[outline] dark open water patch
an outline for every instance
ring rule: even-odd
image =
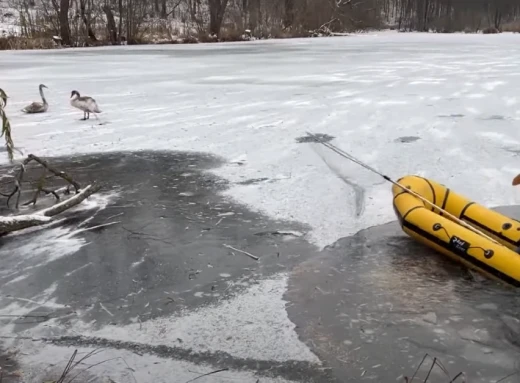
[[[464,371],[468,381],[481,383],[494,381],[516,371],[520,353],[520,299],[518,291],[484,278],[411,239],[402,232],[397,221],[364,230],[351,237],[342,239],[326,249],[319,257],[310,259],[297,266],[293,272],[285,298],[292,302],[288,307],[289,318],[296,324],[301,339],[322,359],[328,361],[336,378],[342,382],[379,381],[404,381],[403,375],[411,376],[426,353],[437,358],[448,368],[452,378],[460,371]],[[515,218],[520,218],[520,207],[496,209]],[[437,369],[428,382],[449,382]],[[419,381],[423,382],[432,360],[422,368]]]
[[[227,182],[207,172],[223,163],[219,158],[199,153],[140,152],[99,154],[67,158],[47,158],[56,168],[65,170],[84,185],[95,180],[103,185],[102,195],[113,191],[121,193],[102,210],[86,210],[66,215],[66,221],[60,225],[24,234],[0,239],[0,305],[26,300],[45,301],[52,300],[54,304],[36,308],[32,312],[64,322],[81,314],[84,321],[91,321],[100,327],[107,324],[122,325],[138,318],[142,321],[155,317],[169,315],[181,308],[191,308],[216,301],[239,289],[243,289],[260,277],[288,269],[315,254],[317,249],[306,242],[302,235],[278,234],[290,231],[304,233],[309,229],[294,222],[274,221],[231,202],[217,193],[228,188]],[[15,320],[15,331],[27,330],[42,321]],[[112,222],[116,224],[70,235],[70,231],[94,227]],[[228,245],[260,257],[257,261],[238,251],[223,246]]]

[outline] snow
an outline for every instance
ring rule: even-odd
[[[144,382],[167,383],[172,382],[172,373],[176,382],[188,382],[204,374],[208,374],[216,369],[203,363],[193,363],[162,358],[150,355],[139,355],[131,351],[106,349],[100,351],[93,348],[82,347],[68,348],[51,345],[42,345],[42,347],[33,350],[22,357],[25,362],[23,371],[26,381],[47,381],[51,378],[58,379],[75,349],[79,351],[75,360],[79,360],[89,353],[94,352],[92,356],[85,359],[84,364],[77,367],[70,373],[69,379],[80,373],[78,380],[82,381],[86,377],[95,375],[104,378],[87,381],[118,382]],[[223,371],[201,379],[201,382],[225,383],[233,381],[242,382],[254,382],[258,380],[254,373],[249,371],[238,371],[231,369],[227,371]],[[260,381],[267,383],[291,383],[292,381],[280,378],[261,377]]]
[[[223,351],[235,357],[277,361],[282,362],[289,360],[307,361],[319,364],[319,359],[298,338],[294,330],[295,325],[290,321],[285,310],[286,301],[282,298],[287,286],[287,274],[279,274],[273,278],[262,280],[231,299],[222,301],[215,305],[206,306],[193,310],[186,310],[177,316],[164,318],[162,317],[121,327],[108,326],[96,331],[91,330],[88,325],[83,328],[78,324],[76,331],[86,336],[100,337],[105,339],[127,341],[130,333],[132,341],[152,345],[180,346],[179,339],[182,339],[182,347],[201,352],[208,351],[212,352]]]
[[[31,214],[29,215],[0,217],[0,224],[8,226],[17,223],[21,225],[26,223],[37,222],[42,224],[47,223],[51,220],[51,217],[46,217],[39,214]]]
[[[390,186],[361,168],[310,144],[299,144],[294,141],[307,130],[335,135],[335,144],[394,178],[413,173],[421,173],[485,205],[514,204],[520,198],[509,182],[516,170],[510,165],[514,155],[503,147],[516,147],[520,139],[516,124],[520,116],[517,100],[520,71],[514,65],[520,55],[517,49],[519,35],[405,34],[386,32],[346,37],[171,46],[108,47],[51,51],[1,52],[0,82],[11,98],[7,109],[13,125],[15,143],[26,151],[44,155],[62,155],[95,151],[159,149],[208,151],[232,160],[248,158],[241,167],[231,163],[215,172],[233,182],[265,177],[277,182],[233,186],[227,193],[230,197],[277,218],[298,220],[311,226],[310,239],[320,247],[366,227],[395,219],[391,205]],[[95,125],[96,121],[78,121],[83,115],[68,104],[72,89],[95,98],[103,112],[100,116],[105,125]],[[37,99],[38,83],[46,83],[49,113],[27,116],[18,110],[27,103]],[[327,167],[322,158],[334,163],[339,173],[364,189],[362,213],[357,217],[352,188]],[[422,139],[406,144],[394,142],[400,136],[417,136]],[[482,168],[497,169],[494,174],[483,174]]]

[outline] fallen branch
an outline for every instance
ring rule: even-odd
[[[89,185],[77,194],[70,198],[62,202],[56,204],[46,209],[42,210],[37,213],[43,215],[47,217],[51,217],[56,215],[76,205],[77,205],[90,196],[100,190],[101,186],[99,185]]]
[[[24,215],[5,217],[0,217],[0,236],[12,232],[35,226],[42,225],[51,222],[53,217],[77,205],[96,192],[100,190],[100,185],[88,185],[87,187],[72,197],[64,201],[30,215]]]
[[[0,235],[3,235],[7,233],[16,231],[31,227],[45,224],[50,222],[53,218],[35,214],[28,215],[5,217],[0,217]]]
[[[15,186],[13,190],[9,193],[0,193],[3,196],[7,197],[7,207],[12,197],[16,195],[16,199],[15,208],[18,209],[22,190],[22,185],[26,170],[26,166],[33,161],[38,163],[44,168],[44,172],[42,176],[38,181],[37,190],[35,191],[31,200],[23,204],[24,206],[32,204],[35,205],[40,192],[44,192],[47,194],[53,194],[59,201],[58,191],[64,189],[62,188],[54,191],[45,187],[45,181],[51,178],[45,175],[47,171],[51,172],[54,175],[50,177],[59,177],[66,181],[69,185],[66,190],[68,193],[71,184],[74,188],[77,194],[81,188],[81,185],[65,172],[57,170],[46,161],[32,154],[29,154],[20,165],[20,168],[13,181],[6,182],[8,183],[14,182]]]
[[[81,191],[81,185],[65,172],[58,170],[52,166],[45,160],[33,154],[29,154],[25,159],[17,164],[16,167],[7,172],[10,174],[0,176],[2,180],[7,177],[12,178],[7,182],[2,182],[1,185],[14,183],[14,188],[8,192],[0,192],[0,196],[6,197],[8,208],[10,200],[14,197],[16,198],[15,208],[19,208],[22,191],[22,183],[26,182],[35,187],[32,192],[32,198],[23,204],[25,206],[31,205],[35,206],[41,193],[48,195],[52,194],[57,202],[56,204],[32,214],[22,215],[16,215],[5,217],[0,217],[0,236],[12,232],[35,226],[42,225],[51,222],[53,217],[79,204],[93,194],[100,190],[101,186],[96,184],[89,185]],[[23,180],[27,173],[30,175],[27,166],[30,162],[35,162],[40,165],[43,171],[34,186],[34,180],[29,179]],[[11,129],[6,128],[6,118],[3,112],[7,97],[0,88],[0,118],[4,118],[3,125],[4,123],[2,134],[6,134],[7,140]],[[45,182],[50,178],[47,174],[48,172],[52,173],[52,177],[57,177],[62,179],[68,183],[63,187],[48,187]],[[76,194],[62,202],[59,193],[69,196],[71,186],[75,189]],[[14,146],[7,142],[7,147]]]
[[[244,254],[250,257],[255,260],[259,260],[259,257],[256,256],[252,254],[242,250],[240,250],[229,245],[225,244],[222,245],[225,247],[233,250]]]

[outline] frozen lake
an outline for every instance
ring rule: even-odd
[[[386,32],[346,37],[197,45],[118,47],[48,51],[0,52],[0,85],[10,96],[7,112],[12,122],[14,142],[26,152],[48,157],[125,150],[164,150],[208,152],[229,161],[210,171],[230,183],[223,195],[271,219],[297,222],[310,228],[305,239],[320,249],[336,242],[341,254],[329,253],[320,261],[307,261],[311,271],[301,266],[299,279],[273,276],[219,309],[187,315],[180,323],[193,333],[200,331],[208,337],[192,335],[190,348],[208,342],[213,348],[239,357],[275,361],[289,359],[313,365],[317,358],[296,338],[291,322],[310,333],[298,334],[311,349],[333,339],[320,355],[339,355],[336,348],[362,347],[368,338],[374,359],[356,360],[356,375],[369,379],[390,377],[393,382],[401,373],[410,373],[424,352],[439,351],[436,343],[461,332],[473,342],[471,347],[459,339],[452,344],[461,353],[445,351],[455,370],[477,364],[483,371],[502,357],[503,364],[482,379],[509,374],[518,354],[508,341],[492,343],[494,334],[504,333],[491,325],[505,305],[508,317],[515,317],[515,299],[494,288],[486,288],[486,296],[476,303],[458,290],[463,281],[457,273],[443,272],[436,282],[424,285],[419,265],[413,263],[412,285],[405,285],[389,277],[394,258],[376,259],[389,249],[376,238],[393,238],[395,231],[369,231],[364,241],[381,250],[354,264],[340,257],[349,253],[353,240],[341,240],[363,229],[395,220],[388,183],[317,145],[297,141],[308,130],[333,136],[335,144],[395,179],[410,173],[429,177],[476,201],[489,206],[520,204],[520,191],[511,187],[511,180],[520,170],[516,162],[520,153],[520,98],[519,35],[401,34]],[[339,269],[345,277],[331,279],[335,292],[353,289],[355,305],[333,314],[343,297],[332,295],[322,301],[328,316],[320,339],[315,333],[323,311],[306,301],[304,281],[314,281],[326,295],[325,275]],[[200,329],[191,322],[197,315],[220,319],[225,311],[229,317],[246,310],[254,314],[243,321],[259,323],[257,328],[238,333],[236,342],[210,337],[221,328]],[[372,348],[379,338],[390,348],[406,322],[419,318],[431,329],[414,328],[414,335],[419,338],[395,368],[387,368],[389,348]],[[68,105],[72,89],[96,99],[101,109],[103,125],[96,125],[96,120],[78,121],[84,114]],[[356,324],[340,314],[366,322],[370,317],[383,327],[387,323],[400,323],[377,338],[372,326],[365,337],[345,335]],[[125,329],[74,327],[76,332],[123,341],[141,324],[134,324]],[[38,98],[38,84],[45,83],[50,110],[42,115],[24,115],[19,109]],[[136,339],[160,345],[164,331],[175,323],[149,323]],[[285,335],[268,347],[253,346],[255,333],[275,341],[278,330]],[[440,308],[432,320],[432,306],[410,308],[399,296],[404,292],[408,303],[423,300]],[[402,311],[397,322],[380,314],[391,306]],[[282,299],[288,283],[291,287],[289,320]],[[451,304],[441,304],[439,296],[457,300],[461,312]],[[49,349],[66,359],[70,349],[60,351]],[[472,332],[487,331],[484,342]],[[363,311],[364,299],[370,299],[369,313]],[[420,296],[407,295],[421,285]],[[425,293],[439,288],[434,300]],[[11,314],[22,307],[14,306],[3,312]],[[26,291],[23,299],[38,299]],[[157,382],[169,375],[156,373]],[[424,265],[439,271],[445,266]],[[377,365],[387,365],[378,376]],[[485,342],[484,351],[473,343]],[[485,315],[480,323],[474,315]],[[474,312],[475,303],[484,308]],[[293,375],[280,373],[285,380]],[[356,275],[347,276],[352,267]]]
[[[312,240],[321,247],[364,227],[394,219],[390,201],[390,187],[357,166],[327,155],[337,171],[346,175],[365,189],[363,215],[356,217],[351,187],[338,178],[310,146],[297,144],[294,139],[308,130],[326,133],[336,137],[336,144],[394,178],[413,172],[428,176],[484,204],[502,205],[520,202],[520,194],[509,185],[519,169],[514,164],[520,148],[520,132],[516,127],[520,116],[518,35],[440,35],[382,33],[373,35],[339,38],[303,39],[227,44],[129,47],[0,53],[0,82],[11,98],[7,109],[13,125],[15,142],[27,151],[47,155],[64,155],[81,152],[135,149],[164,149],[208,151],[228,159],[247,159],[244,166],[229,165],[218,170],[219,174],[233,181],[266,177],[278,182],[235,187],[228,192],[240,201],[275,217],[293,219],[313,226]],[[83,115],[67,103],[73,89],[95,98],[104,112],[101,118],[108,124],[92,128],[93,123],[77,121]],[[38,83],[48,85],[49,113],[37,116],[23,115],[18,109],[38,98]],[[408,136],[421,138],[405,145],[395,139]]]

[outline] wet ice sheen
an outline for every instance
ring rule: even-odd
[[[290,317],[298,326],[298,331],[304,342],[312,341],[315,347],[335,368],[335,373],[342,382],[358,382],[350,376],[352,370],[363,372],[376,362],[382,364],[381,371],[369,373],[374,380],[394,381],[401,373],[410,376],[426,353],[439,359],[448,369],[453,377],[460,371],[466,373],[467,381],[482,383],[493,382],[515,371],[520,353],[518,346],[520,326],[517,291],[473,273],[469,273],[467,269],[405,236],[396,221],[361,231],[354,236],[341,239],[327,249],[322,256],[310,259],[297,266],[290,281],[287,296],[292,304],[287,309]],[[516,218],[520,216],[519,207],[501,207],[498,211]],[[420,381],[424,381],[432,359],[423,366]],[[347,364],[335,365],[336,357],[348,360]],[[433,380],[441,382],[450,381],[445,379]]]

